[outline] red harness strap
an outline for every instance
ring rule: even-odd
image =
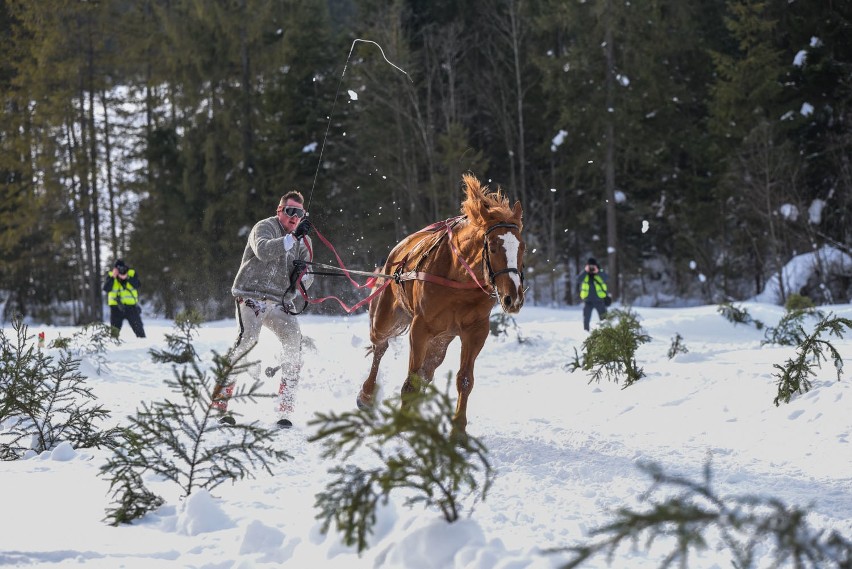
[[[492,294],[481,285],[472,269],[458,250],[453,241],[453,236],[452,227],[465,216],[458,216],[446,220],[434,223],[419,231],[418,233],[428,231],[446,231],[448,238],[448,243],[451,249],[473,280],[473,282],[461,282],[434,275],[420,271],[409,271],[398,274],[396,278],[400,281],[419,280],[433,283],[448,287],[463,289],[480,288],[486,295]],[[404,264],[407,259],[403,259],[399,264]]]
[[[334,295],[313,299],[308,297],[303,287],[299,286],[298,289],[303,298],[307,303],[314,304],[318,304],[330,299],[337,301],[340,305],[347,313],[351,313],[362,306],[367,303],[379,294],[394,281],[390,276],[388,279],[368,296],[351,307],[347,305],[340,299]],[[358,289],[370,287],[374,286],[377,279],[376,277],[369,277],[364,284],[357,283],[351,276],[332,244],[314,227],[314,230],[319,238],[333,253],[341,269],[351,283]],[[307,266],[298,277],[299,282],[307,270]]]
[[[452,227],[464,216],[459,216],[442,221],[435,222],[415,233],[446,231],[451,249],[474,282],[461,282],[419,271],[409,271],[388,275],[387,279],[367,297],[350,307],[334,295],[313,299],[308,297],[301,285],[298,289],[304,300],[311,304],[318,304],[330,299],[337,301],[346,312],[350,313],[369,302],[378,295],[394,281],[399,282],[418,280],[429,282],[443,286],[462,289],[479,288],[486,294],[492,294],[482,286],[470,266],[462,256],[453,242]],[[314,227],[317,236],[333,253],[339,266],[349,281],[358,289],[373,287],[378,277],[370,276],[365,283],[360,284],[353,279],[332,244]],[[397,269],[403,267],[408,260],[408,256],[392,265]],[[299,276],[297,282],[301,280],[307,270],[307,266]]]
[[[454,253],[461,262],[464,267],[473,280],[475,286],[478,286],[485,294],[490,295],[490,294],[479,282],[472,269],[453,243],[452,226],[448,225],[447,229],[448,235],[448,242]],[[469,285],[463,288],[474,288],[468,283],[458,283]]]

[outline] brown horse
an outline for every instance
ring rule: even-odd
[[[436,223],[407,237],[394,247],[384,265],[384,274],[394,274],[394,282],[371,300],[369,307],[372,366],[356,400],[361,409],[373,407],[379,365],[391,339],[409,330],[410,349],[408,375],[402,388],[403,395],[414,391],[417,378],[430,382],[438,366],[443,362],[449,344],[456,336],[461,338],[460,366],[456,378],[458,400],[453,420],[455,430],[463,434],[467,425],[466,407],[474,382],[474,363],[489,334],[490,312],[498,300],[504,312],[517,313],[524,303],[523,272],[522,206],[518,201],[510,208],[509,200],[499,191],[491,193],[472,175],[464,174],[463,179],[467,196],[461,207],[462,216]]]

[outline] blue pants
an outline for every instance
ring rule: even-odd
[[[127,320],[136,336],[142,338],[146,337],[141,317],[141,308],[137,305],[115,305],[110,307],[111,313],[110,317],[111,325],[120,331],[124,320]]]
[[[603,299],[596,298],[594,299],[587,299],[584,304],[583,313],[583,318],[584,328],[587,332],[590,328],[590,322],[593,308],[598,312],[599,319],[603,319],[607,311]]]

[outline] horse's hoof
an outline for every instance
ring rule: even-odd
[[[460,430],[454,427],[453,427],[451,431],[449,439],[454,445],[459,446],[465,446],[469,439],[468,435],[464,429]]]
[[[358,409],[362,411],[369,411],[373,409],[373,408],[372,404],[364,402],[360,396],[359,396],[357,397],[356,398],[356,404]]]

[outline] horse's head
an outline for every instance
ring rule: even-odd
[[[487,280],[493,289],[503,310],[508,313],[517,313],[524,304],[524,291],[523,260],[525,245],[522,236],[522,207],[520,202],[515,202],[514,207],[509,207],[509,202],[499,190],[495,193],[486,193],[475,177],[465,174],[464,179],[467,191],[467,198],[462,206],[462,210],[471,222],[484,230],[483,262]]]

